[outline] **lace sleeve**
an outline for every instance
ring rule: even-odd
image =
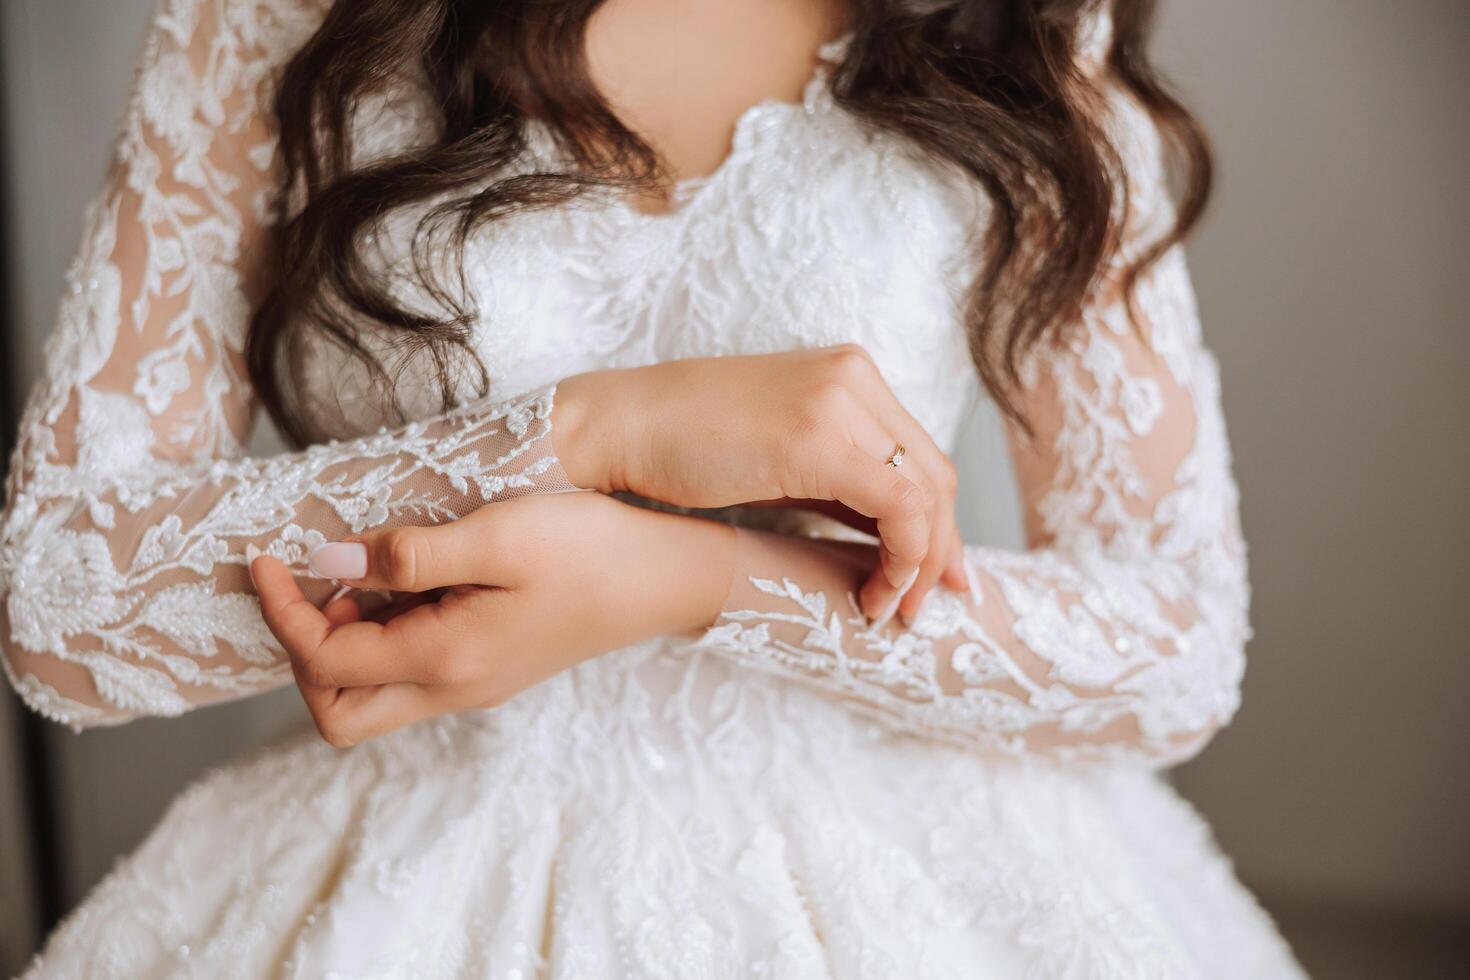
[[[969,597],[936,589],[912,625],[871,627],[858,612],[851,594],[873,560],[844,546],[742,532],[741,569],[722,620],[701,640],[705,646],[740,661],[808,682],[851,699],[897,728],[1000,754],[1039,754],[1062,759],[1127,758],[1165,764],[1190,756],[1237,707],[1248,629],[1245,560],[1214,361],[1203,345],[1184,258],[1176,248],[1140,281],[1134,299],[1135,325],[1114,276],[1064,346],[1041,353],[1028,365],[1022,408],[1034,427],[1034,439],[1013,431],[1012,449],[1028,517],[1029,551],[968,549],[975,584]],[[1132,170],[1137,200],[1131,226],[1156,231],[1168,222],[1157,165]],[[1155,161],[1157,146],[1134,134],[1133,156]]]
[[[88,212],[83,245],[69,276],[42,378],[28,404],[12,466],[0,535],[0,630],[7,676],[31,707],[75,727],[119,722],[140,714],[177,715],[195,705],[244,695],[289,681],[289,669],[260,617],[246,569],[244,550],[252,544],[299,566],[314,543],[388,523],[439,523],[506,495],[571,488],[550,446],[551,390],[505,404],[478,404],[393,431],[271,458],[243,458],[241,442],[251,423],[252,401],[239,356],[252,298],[252,251],[273,179],[274,143],[259,102],[275,68],[317,25],[303,0],[166,0],[151,27],[105,189]]]

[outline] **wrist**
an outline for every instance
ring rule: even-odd
[[[736,529],[729,525],[707,519],[644,511],[654,521],[645,543],[658,565],[658,587],[647,591],[658,607],[655,612],[661,633],[691,633],[701,631],[713,625],[723,612],[730,593],[737,560],[738,542]]]
[[[608,493],[612,491],[610,452],[611,439],[605,430],[608,412],[598,410],[610,404],[605,396],[608,372],[596,371],[567,378],[557,384],[551,415],[551,440],[557,456],[571,483],[578,488]]]

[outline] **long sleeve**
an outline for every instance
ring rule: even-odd
[[[706,648],[850,699],[894,728],[1000,755],[1039,755],[1057,759],[1126,759],[1164,765],[1195,753],[1238,705],[1248,628],[1248,586],[1215,363],[1203,345],[1183,254],[1175,248],[1137,284],[1131,317],[1115,269],[1065,343],[1037,352],[1027,366],[1021,405],[1035,437],[1012,431],[1011,446],[1028,523],[1029,550],[967,549],[975,584],[969,596],[936,589],[912,625],[869,626],[851,596],[873,559],[844,546],[742,532],[738,574],[723,618],[701,641]],[[1146,241],[1171,221],[1154,141],[1135,113],[1125,154],[1133,187],[1130,242]]]
[[[551,389],[503,404],[481,403],[404,427],[270,458],[244,458],[241,444],[250,427],[254,405],[240,355],[253,297],[253,256],[274,176],[274,142],[261,99],[282,59],[315,28],[315,15],[302,0],[171,0],[162,4],[149,34],[105,189],[88,212],[82,249],[71,271],[41,379],[24,415],[0,530],[0,630],[7,676],[31,708],[74,727],[121,722],[140,714],[175,715],[199,704],[246,695],[290,681],[289,667],[262,619],[248,579],[244,549],[253,544],[299,567],[313,544],[380,525],[445,522],[503,496],[571,488],[550,445]]]

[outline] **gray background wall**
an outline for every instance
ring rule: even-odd
[[[1209,813],[1245,874],[1276,893],[1470,911],[1470,526],[1470,322],[1466,300],[1470,239],[1470,10],[1462,0],[1258,0],[1224,3],[1174,2],[1165,43],[1167,58],[1214,133],[1223,165],[1223,193],[1192,254],[1207,330],[1220,353],[1252,559],[1256,638],[1240,721],[1178,783]]]
[[[1470,328],[1464,308],[1470,244],[1470,13],[1461,0],[1232,0],[1166,0],[1159,54],[1217,139],[1221,190],[1191,253],[1208,335],[1221,360],[1252,559],[1256,633],[1241,716],[1176,782],[1212,821],[1225,848],[1321,976],[1428,974],[1470,954],[1451,943],[1470,932],[1470,714],[1465,708],[1470,682]],[[20,355],[14,374],[30,378],[78,232],[81,206],[97,185],[130,66],[152,0],[2,0],[0,18],[9,226],[4,229]],[[47,764],[56,777],[55,832],[62,858],[58,897],[68,907],[143,834],[182,782],[299,717],[290,692],[251,703],[79,737],[46,731]],[[27,956],[36,917],[26,879],[34,845],[23,837],[10,703],[0,707],[0,972]]]

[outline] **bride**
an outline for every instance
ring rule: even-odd
[[[1209,164],[1195,124],[1157,83],[1144,56],[1149,0],[537,0],[163,0],[148,39],[106,187],[94,206],[14,459],[0,553],[6,675],[35,711],[77,728],[178,713],[295,681],[319,729],[205,778],[55,933],[31,969],[36,977],[1297,977],[1291,955],[1194,815],[1157,772],[1195,754],[1235,711],[1248,630],[1245,561],[1213,360],[1202,346],[1180,245],[1205,200]],[[1027,550],[962,545],[955,530],[954,436],[978,398],[999,407],[1025,507]],[[301,451],[250,459],[241,445],[262,406]]]

